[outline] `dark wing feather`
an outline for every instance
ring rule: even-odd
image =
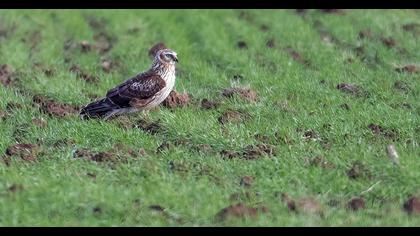
[[[155,94],[165,87],[166,85],[165,81],[158,75],[151,72],[146,72],[138,75],[133,78],[126,81],[120,85],[115,88],[108,91],[106,97],[121,108],[130,107],[134,101],[138,104],[146,104],[151,101]]]

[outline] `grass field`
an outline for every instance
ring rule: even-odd
[[[297,11],[293,10],[57,10],[0,10],[0,17],[0,167],[0,226],[420,226],[420,200],[414,196],[420,197],[420,123],[419,119],[420,109],[420,10],[350,10],[327,12],[316,10]],[[146,115],[141,113],[118,117],[108,121],[82,120],[77,116],[79,107],[105,95],[106,91],[149,67],[152,61],[147,51],[158,42],[163,42],[178,53],[176,92],[189,94],[189,103],[170,108],[161,106]],[[387,145],[395,144],[400,164],[394,164],[387,153]]]

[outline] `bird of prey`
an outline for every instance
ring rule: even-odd
[[[140,73],[107,92],[105,98],[99,100],[91,103],[81,109],[80,116],[83,118],[102,118],[106,120],[115,115],[140,111],[146,111],[158,105],[165,100],[174,87],[175,81],[175,66],[178,61],[177,53],[170,49],[165,48],[157,51],[154,56],[154,59],[151,68],[144,72]]]

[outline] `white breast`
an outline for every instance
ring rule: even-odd
[[[166,74],[162,77],[165,81],[166,82],[166,86],[160,91],[155,95],[155,97],[152,102],[151,102],[147,105],[146,109],[150,109],[157,106],[165,100],[173,89],[175,84],[175,70],[170,70],[172,71]]]

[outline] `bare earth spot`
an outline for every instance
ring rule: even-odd
[[[41,128],[43,128],[47,126],[47,121],[42,118],[33,118],[32,121],[33,124]]]
[[[227,109],[218,119],[219,123],[223,124],[232,123],[240,123],[244,122],[250,118],[250,115],[244,111],[240,110],[235,110]]]
[[[150,204],[149,209],[156,211],[162,212],[166,209],[165,208],[159,205],[151,205]]]
[[[418,73],[420,72],[420,68],[415,65],[405,65],[407,66],[400,67],[395,69],[396,71],[400,73],[404,72],[411,73]]]
[[[234,158],[240,156],[240,153],[230,150],[222,150],[220,153],[221,156],[224,157],[228,158],[229,159]]]
[[[159,50],[166,49],[167,49],[167,46],[162,42],[160,42],[156,44],[149,49],[148,55],[152,58],[154,58],[156,54]]]
[[[139,119],[133,126],[133,128],[138,128],[144,131],[153,135],[161,132],[164,131],[164,127],[161,125],[159,121],[153,122],[142,119]]]
[[[4,120],[8,117],[8,113],[0,110],[0,120]]]
[[[410,32],[411,32],[415,35],[416,35],[420,34],[420,24],[418,23],[408,23],[410,24],[406,24],[402,26],[403,30]]]
[[[351,179],[356,179],[366,177],[370,177],[370,174],[367,168],[361,163],[357,161],[355,162],[354,162],[352,166],[347,172],[347,176]]]
[[[378,125],[374,124],[369,124],[368,127],[375,135],[382,135],[385,137],[393,140],[396,141],[399,139],[399,135],[397,131],[392,129],[384,128]]]
[[[79,149],[74,153],[74,157],[77,158],[82,158],[93,161],[97,162],[114,161],[116,160],[116,156],[113,153],[109,152],[100,152],[96,153],[91,151],[87,149]]]
[[[92,47],[92,45],[87,41],[85,40],[80,43],[81,51],[84,53],[91,51]]]
[[[101,62],[101,66],[104,72],[109,73],[120,65],[119,64],[117,61],[109,59],[102,59]]]
[[[9,65],[5,64],[1,65],[0,66],[0,84],[1,82],[4,86],[8,86],[11,82],[11,79],[12,69]]]
[[[352,211],[357,211],[361,209],[364,209],[365,207],[365,202],[363,198],[355,197],[356,198],[352,198],[347,204],[347,208]]]
[[[115,44],[116,39],[113,37],[104,32],[99,32],[93,36],[94,41],[95,39],[95,44],[92,46],[97,49],[98,52],[102,54],[107,52],[111,50],[113,47],[114,42]]]
[[[394,39],[390,37],[381,37],[381,42],[386,46],[389,48],[392,48],[396,46],[396,42],[395,39]]]
[[[253,183],[253,177],[251,176],[243,176],[240,181],[240,185],[246,187],[250,187]]]
[[[306,59],[304,59],[302,55],[292,48],[290,47],[286,47],[282,49],[287,53],[296,61],[306,66],[310,66],[310,61]]]
[[[202,99],[201,104],[201,108],[206,109],[216,109],[220,104],[221,103],[213,101],[206,99]]]
[[[52,100],[39,95],[35,95],[33,98],[33,102],[38,105],[41,111],[49,115],[57,116],[59,117],[63,117],[77,114],[79,109],[77,107],[67,104],[63,104],[56,102]]]
[[[410,197],[403,205],[404,210],[409,214],[413,214],[417,215],[420,214],[420,199],[418,197],[412,196],[414,197]]]
[[[7,148],[5,154],[9,157],[13,156],[17,156],[21,158],[22,160],[29,161],[31,162],[36,161],[37,155],[39,153],[39,149],[37,145],[28,143],[21,143],[23,144],[18,144],[11,146]]]
[[[12,185],[8,187],[8,191],[13,193],[21,191],[24,189],[22,185],[18,184],[12,184]]]
[[[276,155],[276,151],[274,146],[266,144],[259,144],[255,145],[252,145],[248,146],[244,149],[243,156],[244,159],[251,160],[256,159],[263,156],[274,156]]]
[[[252,208],[254,207],[249,207],[242,203],[237,203],[239,204],[232,205],[222,209],[216,215],[216,220],[220,221],[224,221],[232,217],[239,218],[246,218],[248,217],[255,218],[257,217],[259,213],[267,213],[269,209],[263,206],[261,207]]]
[[[300,198],[302,199],[295,200],[289,197],[286,193],[282,193],[281,195],[281,199],[286,205],[288,207],[289,211],[298,213],[300,212],[312,214],[316,214],[322,216],[323,216],[323,212],[321,204],[315,199],[310,197]]]
[[[84,71],[82,71],[80,67],[76,65],[72,65],[69,70],[71,72],[76,74],[79,79],[83,79],[84,80],[87,82],[91,83],[95,83],[99,82],[99,78],[96,76],[90,75]]]
[[[168,108],[184,107],[187,106],[190,100],[189,95],[186,93],[182,93],[184,94],[179,93],[174,90],[172,91],[171,91],[169,95],[162,103],[162,105]]]
[[[355,95],[359,93],[360,91],[360,87],[356,85],[353,84],[341,83],[339,84],[338,84],[336,88],[344,92],[349,93]]]
[[[287,208],[288,206],[289,211],[293,212],[297,212],[298,209],[297,208],[296,202],[287,195],[289,194],[283,193],[281,195],[281,200],[285,203],[286,203]]]
[[[227,88],[222,90],[222,95],[229,98],[233,97],[234,95],[238,95],[242,98],[250,102],[255,102],[259,100],[259,96],[258,96],[257,92],[249,88],[243,87],[233,87],[231,88]]]
[[[237,43],[237,47],[241,49],[247,49],[248,47],[246,42],[244,41],[238,41]]]

